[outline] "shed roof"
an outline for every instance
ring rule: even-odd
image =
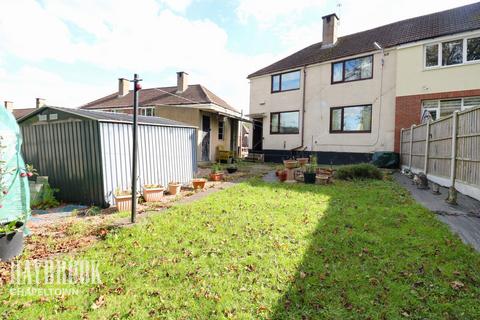
[[[121,113],[106,112],[102,111],[78,109],[46,106],[37,110],[18,120],[19,123],[47,109],[52,109],[93,120],[101,122],[120,123],[125,123],[129,124],[133,123],[133,115]],[[152,125],[163,126],[186,127],[195,128],[197,127],[180,122],[156,116],[139,116],[137,118],[139,125]]]
[[[468,31],[480,29],[480,2],[444,11],[408,19],[389,24],[372,29],[340,37],[333,46],[325,46],[320,42],[307,47],[291,55],[253,73],[247,77],[250,78],[304,66],[347,57],[377,50],[373,43],[377,42],[385,48],[393,47],[399,45]]]

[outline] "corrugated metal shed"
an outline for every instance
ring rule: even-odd
[[[58,198],[64,201],[103,206],[113,204],[113,193],[118,189],[123,190],[131,188],[131,175],[132,115],[95,111],[49,107],[44,107],[19,120],[24,140],[23,151],[26,162],[34,165],[41,175],[48,175],[51,186],[59,189]],[[196,128],[179,122],[163,118],[139,116],[139,166],[138,187],[147,184],[166,184],[171,181],[189,183],[196,171]]]

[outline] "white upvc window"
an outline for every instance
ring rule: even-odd
[[[155,116],[155,108],[153,107],[141,107],[139,110],[139,115],[144,116]]]
[[[463,38],[447,40],[440,42],[426,44],[424,47],[424,67],[427,69],[449,66],[480,62],[480,35],[476,35]]]
[[[421,118],[422,124],[430,120],[437,120],[443,117],[450,115],[456,111],[466,110],[466,109],[474,107],[480,107],[480,96],[475,97],[455,98],[450,99],[430,100],[424,100],[422,103],[422,113]]]

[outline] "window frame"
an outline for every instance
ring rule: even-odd
[[[296,69],[298,70],[294,70],[280,73],[272,74],[271,77],[271,91],[272,95],[274,93],[286,92],[291,91],[300,90],[302,84],[301,73],[301,69]],[[298,72],[299,74],[299,84],[298,88],[297,88],[282,90],[282,76],[285,74],[296,73],[294,72]],[[278,90],[274,90],[273,83],[274,80],[273,80],[275,76],[279,76],[279,88]]]
[[[139,115],[142,116],[146,116],[151,117],[155,116],[155,107],[140,107],[139,110]],[[152,115],[147,115],[147,110],[150,110],[152,113]]]
[[[272,112],[271,111],[269,120],[270,124],[270,134],[273,135],[288,135],[299,134],[300,132],[300,110],[289,110],[287,111]],[[290,132],[286,133],[280,132],[281,114],[284,113],[294,113],[292,112],[297,112],[298,114],[298,124],[297,131],[295,132]],[[278,114],[278,132],[273,132],[272,129],[272,115],[275,115],[273,114]]]
[[[373,105],[371,104],[360,104],[358,105],[351,105],[345,106],[331,107],[330,110],[330,116],[329,133],[332,134],[341,134],[348,133],[346,134],[355,133],[370,133],[372,132],[373,122]],[[344,109],[350,108],[354,108],[352,107],[370,107],[371,112],[370,115],[370,129],[368,130],[360,130],[350,131],[352,130],[345,131],[344,128]],[[334,110],[338,110],[340,109],[342,110],[341,115],[341,130],[332,130],[333,120],[333,116]]]
[[[360,81],[373,79],[374,71],[374,54],[370,54],[370,55],[361,56],[337,61],[331,63],[331,84],[339,84]],[[363,78],[352,80],[345,80],[345,66],[346,62],[353,60],[365,58],[368,58],[366,57],[371,57],[372,59],[371,76],[367,78]],[[334,65],[338,64],[342,62],[342,80],[340,81],[334,81]]]
[[[480,63],[480,59],[467,61],[468,51],[467,53],[468,48],[467,44],[468,40],[476,38],[480,38],[480,34],[471,35],[462,37],[444,39],[440,41],[423,44],[423,66],[424,70],[428,70],[441,68],[445,68],[466,65],[471,64]],[[442,64],[443,58],[443,43],[458,41],[462,40],[462,62],[457,64],[445,65]],[[437,55],[438,53],[437,61],[437,65],[431,66],[427,66],[426,52],[426,48],[430,46],[434,46],[435,44],[437,47]]]
[[[480,97],[480,96],[466,96],[464,97],[440,98],[441,99],[425,99],[421,101],[421,116],[420,121],[424,120],[423,119],[423,115],[426,110],[435,110],[437,115],[436,119],[432,119],[435,120],[433,121],[442,119],[441,114],[441,101],[454,100],[461,100],[461,109],[458,111],[463,111],[473,107],[465,107],[465,99],[472,98]],[[436,107],[425,107],[425,102],[427,101],[435,101],[437,105]],[[444,116],[447,117],[449,116]]]
[[[218,134],[217,136],[218,140],[222,140],[223,142],[225,135],[224,136],[225,127],[225,122],[224,120],[219,118],[218,121]],[[222,124],[222,126],[219,125]]]

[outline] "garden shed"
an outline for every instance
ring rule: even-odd
[[[53,107],[43,107],[19,120],[24,141],[22,150],[26,163],[32,164],[38,171],[40,175],[48,176],[50,185],[54,188],[58,188],[57,198],[61,201],[106,207],[114,203],[113,195],[116,190],[131,190],[132,145],[133,115]],[[196,128],[176,121],[158,117],[138,116],[138,191],[144,184],[159,184],[166,185],[171,181],[187,183],[192,179],[197,169],[196,156]]]

